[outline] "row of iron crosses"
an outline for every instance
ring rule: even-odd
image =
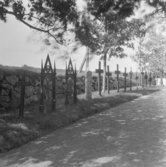
[[[44,67],[43,66],[43,60],[41,63],[41,95],[40,102],[39,111],[44,112],[45,108],[44,101],[44,79],[47,78],[51,79],[52,83],[52,110],[56,110],[56,73],[55,60],[54,63],[54,68],[52,68],[51,62],[49,56],[49,54],[46,59]],[[67,105],[69,104],[68,95],[68,82],[69,78],[73,79],[74,83],[74,87],[73,98],[74,104],[76,103],[77,99],[77,91],[76,82],[77,78],[76,65],[74,70],[71,59],[70,58],[68,65],[68,67],[66,63],[66,71],[65,78],[66,82],[65,101],[65,105]],[[21,88],[20,107],[19,114],[19,118],[23,118],[24,112],[24,104],[25,88],[26,86],[30,86],[31,85],[30,82],[26,82],[25,79],[25,74],[23,74],[22,79],[22,81],[18,81],[15,85],[16,86],[20,86]],[[101,63],[99,60],[99,68],[94,72],[98,73],[98,87],[99,95],[101,95],[101,73],[103,73],[103,71],[101,68]],[[108,93],[110,92],[109,85],[109,77],[113,75],[111,74],[113,73],[109,72],[109,66],[107,66],[107,71],[106,75],[108,79],[107,80]],[[117,64],[117,69],[115,72],[116,75],[117,73],[117,92],[119,92],[119,75],[121,72],[119,71],[119,67]],[[126,92],[126,77],[129,75],[126,73],[126,69],[125,67],[125,72],[123,73],[124,79],[124,86]],[[132,71],[130,71],[130,91],[132,88]],[[148,77],[146,73],[145,72],[146,85],[147,87],[147,81]],[[135,79],[138,80],[139,76],[138,78],[137,74]],[[144,74],[143,70],[141,74],[144,75]],[[151,77],[151,72],[150,74],[150,79]],[[150,86],[151,84],[151,79],[150,81]]]
[[[39,110],[40,112],[44,112],[45,108],[44,101],[44,80],[45,78],[49,78],[52,82],[52,110],[56,110],[56,73],[55,60],[54,63],[54,68],[52,68],[51,62],[49,56],[49,54],[46,59],[44,67],[43,66],[43,60],[41,63],[41,94]],[[77,74],[76,69],[76,65],[74,70],[71,59],[70,58],[68,65],[68,67],[66,63],[66,72],[65,77],[66,83],[65,100],[65,105],[69,105],[68,92],[69,87],[68,86],[68,82],[69,78],[73,79],[74,83],[74,87],[73,98],[74,104],[76,103],[77,99],[76,79]],[[22,80],[17,82],[15,85],[16,86],[20,86],[21,88],[20,104],[19,113],[19,118],[22,119],[24,115],[24,104],[25,88],[26,86],[30,86],[31,85],[30,82],[26,82],[25,79],[25,72],[22,76]]]
[[[101,75],[103,72],[103,70],[101,68],[101,63],[99,60],[99,65],[98,70],[97,68],[95,72],[98,73],[98,88],[99,94],[101,97]],[[123,73],[124,79],[124,91],[126,91],[126,86],[127,76],[129,75],[130,77],[130,92],[132,89],[132,74],[133,76],[132,68],[129,73],[129,74],[126,71],[126,66],[125,68],[125,72]],[[109,70],[109,66],[107,66],[107,70],[106,74],[107,78],[107,90],[109,95],[110,90],[109,83],[109,77],[113,76],[112,75],[112,74]],[[117,63],[117,71],[116,69],[115,74],[117,75],[116,79],[117,77],[117,92],[119,92],[119,76],[121,73],[119,70],[119,66]],[[146,81],[146,86],[147,88],[148,80],[148,76],[146,71],[144,72],[143,73],[143,68],[141,74],[143,79],[143,75]],[[151,87],[152,78],[151,75],[151,71],[149,75],[149,81]],[[137,82],[138,85],[138,81],[139,77],[137,73],[136,72],[136,76],[135,78]],[[142,87],[144,86],[142,82]]]
[[[55,60],[54,63],[54,70],[52,67],[50,59],[48,54],[45,64],[43,69],[43,63],[42,61],[41,68],[41,87],[42,91],[41,94],[41,98],[40,102],[39,111],[43,112],[45,108],[44,101],[44,79],[47,77],[51,79],[52,81],[52,110],[56,110],[56,73]],[[76,69],[76,65],[74,70],[71,59],[69,61],[68,68],[66,63],[66,74],[65,78],[66,82],[65,101],[65,105],[67,105],[69,104],[68,93],[68,82],[69,78],[73,79],[74,83],[74,89],[73,96],[74,104],[76,103],[77,99],[76,79],[77,74]]]

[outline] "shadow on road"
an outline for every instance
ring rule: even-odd
[[[16,150],[10,151],[9,153],[5,154],[0,157],[0,166],[7,167],[31,167],[86,167],[140,167],[162,167],[166,166],[166,116],[166,108],[165,91],[161,92],[158,92],[153,95],[144,96],[131,102],[129,102],[88,118],[81,120],[70,126],[59,130],[45,137],[39,139]]]

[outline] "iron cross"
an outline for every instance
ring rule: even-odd
[[[152,78],[151,73],[150,71],[149,78],[149,82],[151,88],[151,86]]]
[[[130,92],[132,89],[132,76],[133,72],[132,71],[132,67],[131,67],[130,71],[129,75],[130,73]]]
[[[117,71],[115,71],[115,74],[117,74],[117,92],[119,92],[119,75],[121,72],[119,70],[119,65],[117,63]]]
[[[145,75],[146,85],[147,88],[147,82],[148,78],[147,71],[145,71]]]
[[[110,76],[112,76],[112,74],[109,70],[109,66],[107,66],[107,70],[106,74],[107,78],[107,85],[108,95],[110,92],[109,79]]]
[[[22,81],[20,81],[16,82],[15,86],[20,86],[21,88],[21,92],[20,103],[19,118],[21,118],[22,120],[24,113],[24,103],[25,89],[26,86],[30,86],[31,85],[30,82],[25,82],[25,74],[23,74],[22,77]]]
[[[144,85],[144,81],[143,74],[144,76],[143,67],[142,69],[142,73],[141,71],[142,79],[142,88]]]
[[[128,75],[126,72],[126,66],[125,68],[125,72],[123,73],[124,79],[124,91],[126,91],[126,78]]]
[[[135,77],[137,85],[137,90],[138,88],[138,80],[139,78],[137,72],[136,73],[136,77]]]
[[[99,60],[99,69],[96,69],[95,72],[98,73],[98,89],[100,97],[101,95],[101,84],[100,86],[101,82],[101,73],[103,73],[103,70],[101,68],[101,62]]]

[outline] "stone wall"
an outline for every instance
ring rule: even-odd
[[[20,100],[21,88],[14,85],[19,81],[23,78],[22,77],[23,72],[17,71],[12,72],[8,71],[7,73],[1,73],[0,76],[0,110],[8,109],[13,108],[18,108],[20,104]],[[41,90],[40,89],[40,75],[35,73],[30,73],[26,72],[26,81],[28,81],[32,84],[31,85],[26,87],[25,94],[25,105],[29,104],[33,102],[38,102],[40,95]]]
[[[25,90],[25,105],[27,105],[33,103],[39,103],[41,92],[40,78],[40,74],[32,72],[16,70],[17,71],[4,71],[0,73],[0,111],[9,109],[14,108],[18,108],[20,104],[20,98],[21,88],[16,86],[15,87],[16,82],[20,81],[22,77],[23,72],[25,73],[26,77],[26,82],[30,82],[30,86],[27,86]],[[56,91],[57,89],[57,95],[61,95],[61,97],[63,97],[65,93],[65,87],[66,89],[65,80],[65,76],[57,76],[56,80],[57,82]],[[77,94],[81,94],[85,93],[85,77],[83,76],[78,76],[77,79]],[[45,97],[46,99],[46,89],[50,99],[51,97],[52,83],[48,78],[48,84],[45,79],[44,83]],[[97,91],[98,89],[98,79],[95,75],[92,78],[92,91]],[[112,78],[110,78],[110,89],[116,89],[117,87],[117,83],[116,79]],[[123,78],[120,78],[120,88],[124,87],[124,82]],[[129,80],[127,80],[127,85],[129,88]],[[133,81],[133,85],[136,85],[135,81],[134,83]],[[49,86],[49,90],[45,88]],[[69,88],[69,92],[73,90]],[[101,79],[101,85],[102,83],[102,77]]]

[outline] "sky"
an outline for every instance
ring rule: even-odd
[[[43,34],[36,33],[36,32],[20,22],[16,20],[14,16],[11,16],[7,17],[7,23],[0,21],[0,64],[4,65],[13,66],[21,66],[26,65],[34,67],[40,67],[41,63],[41,60],[45,61],[47,54],[49,54],[52,62],[55,60],[56,64],[56,67],[60,69],[65,69],[66,63],[69,60],[60,59],[59,57],[61,56],[62,52],[59,51],[53,54],[50,50],[50,46],[45,45],[42,38],[41,37]],[[129,71],[132,66],[132,71],[137,71],[138,66],[130,57],[130,55],[133,55],[135,51],[131,49],[126,49],[126,54],[127,52],[128,56],[129,57],[121,59],[112,57],[108,63],[106,63],[110,66],[110,70],[113,71],[116,69],[116,65],[119,64],[119,69],[124,72],[124,68],[127,67],[127,71]],[[70,56],[72,60],[77,67],[78,70],[80,67],[86,52],[86,48],[82,47],[75,53],[71,55]],[[92,71],[93,71],[98,68],[98,64],[99,58],[98,56],[95,56],[89,64],[90,68],[88,68]],[[137,14],[133,17],[139,17],[143,15],[141,11],[142,10],[134,12]],[[78,0],[81,4],[82,0]],[[142,7],[143,11],[145,7]],[[148,8],[147,11],[149,10]]]

